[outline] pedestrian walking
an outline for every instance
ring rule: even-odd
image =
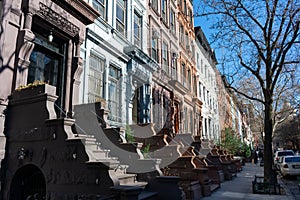
[[[258,158],[257,151],[254,150],[253,154],[254,164],[257,164],[258,160]]]

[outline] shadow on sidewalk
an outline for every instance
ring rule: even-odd
[[[226,181],[222,183],[220,188],[214,192],[213,192],[211,196],[201,198],[204,200],[220,200],[218,199],[227,200],[240,199],[255,200],[259,200],[263,199],[268,200],[293,200],[294,198],[289,194],[285,185],[278,176],[278,182],[281,187],[281,195],[269,194],[253,194],[252,182],[255,178],[255,176],[263,176],[263,171],[264,171],[263,167],[258,164],[246,163],[242,171],[238,173],[236,177],[229,181]]]

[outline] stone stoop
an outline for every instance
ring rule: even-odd
[[[128,165],[122,165],[120,162],[118,157],[111,157],[109,154],[110,150],[108,149],[102,149],[99,141],[98,143],[96,139],[93,135],[89,135],[77,134],[74,139],[82,140],[80,141],[85,145],[85,150],[90,160],[85,163],[91,164],[92,163],[94,164],[99,163],[103,164],[107,166],[111,169],[113,170],[114,174],[113,176],[117,177],[117,184],[121,186],[136,186],[144,188],[147,184],[147,182],[141,182],[137,181],[136,176],[137,178],[137,174],[129,174],[127,173]]]
[[[89,157],[89,162],[96,163],[98,162],[104,164],[109,167],[110,175],[116,183],[112,190],[116,192],[119,195],[128,195],[136,187],[141,188],[141,199],[146,199],[151,197],[155,193],[147,193],[146,187],[148,183],[146,178],[140,180],[140,177],[149,177],[149,174],[153,175],[153,178],[162,174],[159,167],[161,159],[145,158],[141,151],[143,143],[133,142],[130,143],[125,140],[122,128],[117,128],[101,127],[100,121],[106,125],[102,111],[105,110],[100,105],[88,104],[86,105],[79,105],[75,106],[75,118],[77,123],[74,128],[78,133],[76,137],[81,140]],[[144,176],[141,176],[141,172],[145,174]],[[146,173],[142,171],[146,169]],[[100,109],[95,107],[100,106]],[[153,174],[152,171],[157,172]],[[137,194],[134,191],[133,194]]]

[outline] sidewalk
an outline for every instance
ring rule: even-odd
[[[241,172],[237,173],[237,177],[234,177],[232,180],[221,183],[221,188],[220,188],[213,192],[211,196],[201,198],[204,200],[235,200],[239,199],[254,200],[294,200],[294,198],[289,191],[282,182],[281,179],[277,179],[282,188],[283,187],[287,194],[281,195],[258,194],[253,194],[252,189],[252,182],[254,179],[255,175],[263,174],[263,167],[250,163],[246,163]]]

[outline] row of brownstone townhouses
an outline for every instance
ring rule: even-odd
[[[217,68],[217,59],[200,26],[194,27],[193,0],[9,0],[0,0],[0,164],[0,199],[167,199],[198,199],[209,194],[219,186],[222,181],[230,179],[241,168],[232,157],[219,147],[214,145],[223,141],[225,128],[231,128],[239,138],[248,144],[252,144],[252,135],[249,122],[249,107],[240,103],[231,91],[226,88],[226,81]],[[210,163],[207,156],[216,156],[220,160]],[[222,161],[222,156],[227,159]]]

